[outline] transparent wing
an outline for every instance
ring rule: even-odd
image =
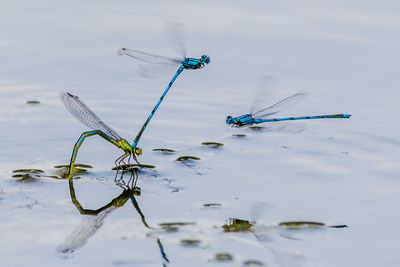
[[[92,110],[81,101],[78,97],[67,92],[61,93],[61,98],[65,106],[70,112],[71,114],[84,124],[93,130],[100,130],[115,140],[118,141],[122,139],[115,131],[104,123]]]
[[[293,105],[301,101],[306,95],[305,93],[297,93],[282,100],[278,102],[273,105],[268,107],[254,112],[254,108],[253,107],[251,113],[253,117],[253,118],[258,119],[272,115],[277,113],[284,109]]]
[[[138,73],[142,76],[148,79],[152,79],[157,78],[164,77],[175,71],[177,67],[176,64],[149,64],[143,63],[145,64],[138,64]]]
[[[131,57],[148,63],[157,64],[180,64],[183,59],[182,60],[174,58],[166,57],[149,53],[140,51],[138,50],[126,48],[121,48],[116,52],[120,55],[126,55]]]
[[[166,26],[166,30],[165,30],[167,37],[168,40],[172,47],[182,58],[186,58],[185,39],[185,28],[183,24],[170,22]]]

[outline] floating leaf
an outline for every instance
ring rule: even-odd
[[[233,256],[228,253],[217,253],[215,256],[215,260],[220,261],[231,261],[233,260]]]
[[[154,165],[144,164],[121,164],[123,165],[116,166],[111,169],[113,170],[117,170],[119,169],[125,171],[132,169],[154,169],[155,167]]]
[[[325,226],[325,224],[320,222],[304,221],[291,221],[287,222],[283,222],[279,223],[279,226],[292,229],[298,229],[312,227],[321,227]]]
[[[41,101],[33,100],[29,100],[25,102],[28,104],[39,104],[40,102]]]
[[[89,171],[84,168],[92,168],[92,166],[84,164],[74,164],[74,166],[72,172],[72,176],[74,176],[78,174],[87,173],[85,172]],[[63,178],[67,178],[67,177],[69,170],[69,165],[56,165],[58,166],[54,166],[54,168],[59,169],[56,173],[58,177]],[[76,178],[75,176],[74,178]]]
[[[36,182],[38,177],[34,174],[30,173],[25,173],[27,174],[18,174],[12,175],[13,178],[17,178],[16,182],[23,183],[27,183]]]
[[[243,265],[246,266],[263,266],[263,263],[261,261],[253,260],[247,260],[243,262]]]
[[[175,160],[177,161],[181,161],[196,160],[200,160],[200,158],[193,156],[182,156],[180,157],[179,157]]]
[[[224,145],[223,143],[213,142],[204,142],[200,144],[207,146],[211,148],[216,148],[223,147]]]
[[[44,173],[44,171],[39,169],[16,169],[18,170],[14,170],[13,173]]]
[[[250,229],[253,225],[253,224],[246,220],[237,219],[235,218],[231,218],[229,221],[229,223],[222,226],[225,232],[243,232],[250,231]]]
[[[232,134],[232,136],[240,138],[246,137],[246,135],[244,134]]]

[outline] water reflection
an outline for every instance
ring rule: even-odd
[[[138,173],[137,169],[129,169],[128,171],[124,171],[121,175],[120,180],[124,181],[123,176],[128,174],[130,177],[128,182],[121,182],[122,193],[100,208],[94,209],[88,209],[83,207],[76,196],[73,179],[69,179],[69,186],[71,201],[77,209],[82,215],[89,215],[89,217],[84,218],[83,222],[75,228],[71,234],[67,236],[63,244],[62,244],[56,249],[60,253],[72,253],[79,248],[86,244],[89,239],[97,233],[104,223],[104,219],[108,216],[115,210],[125,205],[129,199],[138,214],[145,228],[152,229],[147,222],[144,214],[140,208],[136,198],[140,196],[141,192],[140,188],[136,186],[137,174]],[[156,237],[157,243],[163,262],[163,266],[167,266],[169,260],[159,237]]]
[[[272,254],[275,261],[275,266],[307,266],[314,265],[314,260],[312,256],[306,254],[301,248],[301,244],[292,241],[305,240],[316,234],[325,232],[331,229],[347,228],[347,225],[328,225],[322,222],[310,221],[287,221],[279,222],[278,216],[276,216],[277,212],[269,203],[259,202],[254,205],[252,209],[251,221],[242,219],[230,218],[227,224],[222,225],[224,232],[246,232],[253,233],[256,239]]]

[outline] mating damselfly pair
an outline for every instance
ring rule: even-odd
[[[82,134],[74,146],[71,158],[67,178],[72,179],[72,172],[79,148],[87,137],[98,135],[124,151],[124,154],[115,161],[116,167],[123,163],[126,158],[129,162],[132,157],[138,163],[136,156],[141,154],[142,150],[137,147],[139,141],[145,129],[176,79],[181,74],[184,69],[191,69],[193,70],[203,68],[206,64],[210,63],[210,58],[204,54],[200,59],[183,57],[183,59],[178,59],[161,56],[148,53],[132,49],[123,48],[118,51],[118,55],[125,55],[147,62],[157,64],[175,64],[180,65],[176,73],[171,80],[135,138],[131,144],[120,136],[118,133],[106,124],[86,105],[76,96],[70,93],[62,93],[61,97],[65,106],[71,113],[75,117],[92,130],[82,133]],[[119,172],[117,170],[116,179]]]

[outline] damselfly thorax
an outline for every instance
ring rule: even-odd
[[[204,55],[199,59],[193,58],[186,58],[181,62],[185,69],[199,69],[204,67],[206,63],[207,64],[210,63],[210,59],[208,56]]]

